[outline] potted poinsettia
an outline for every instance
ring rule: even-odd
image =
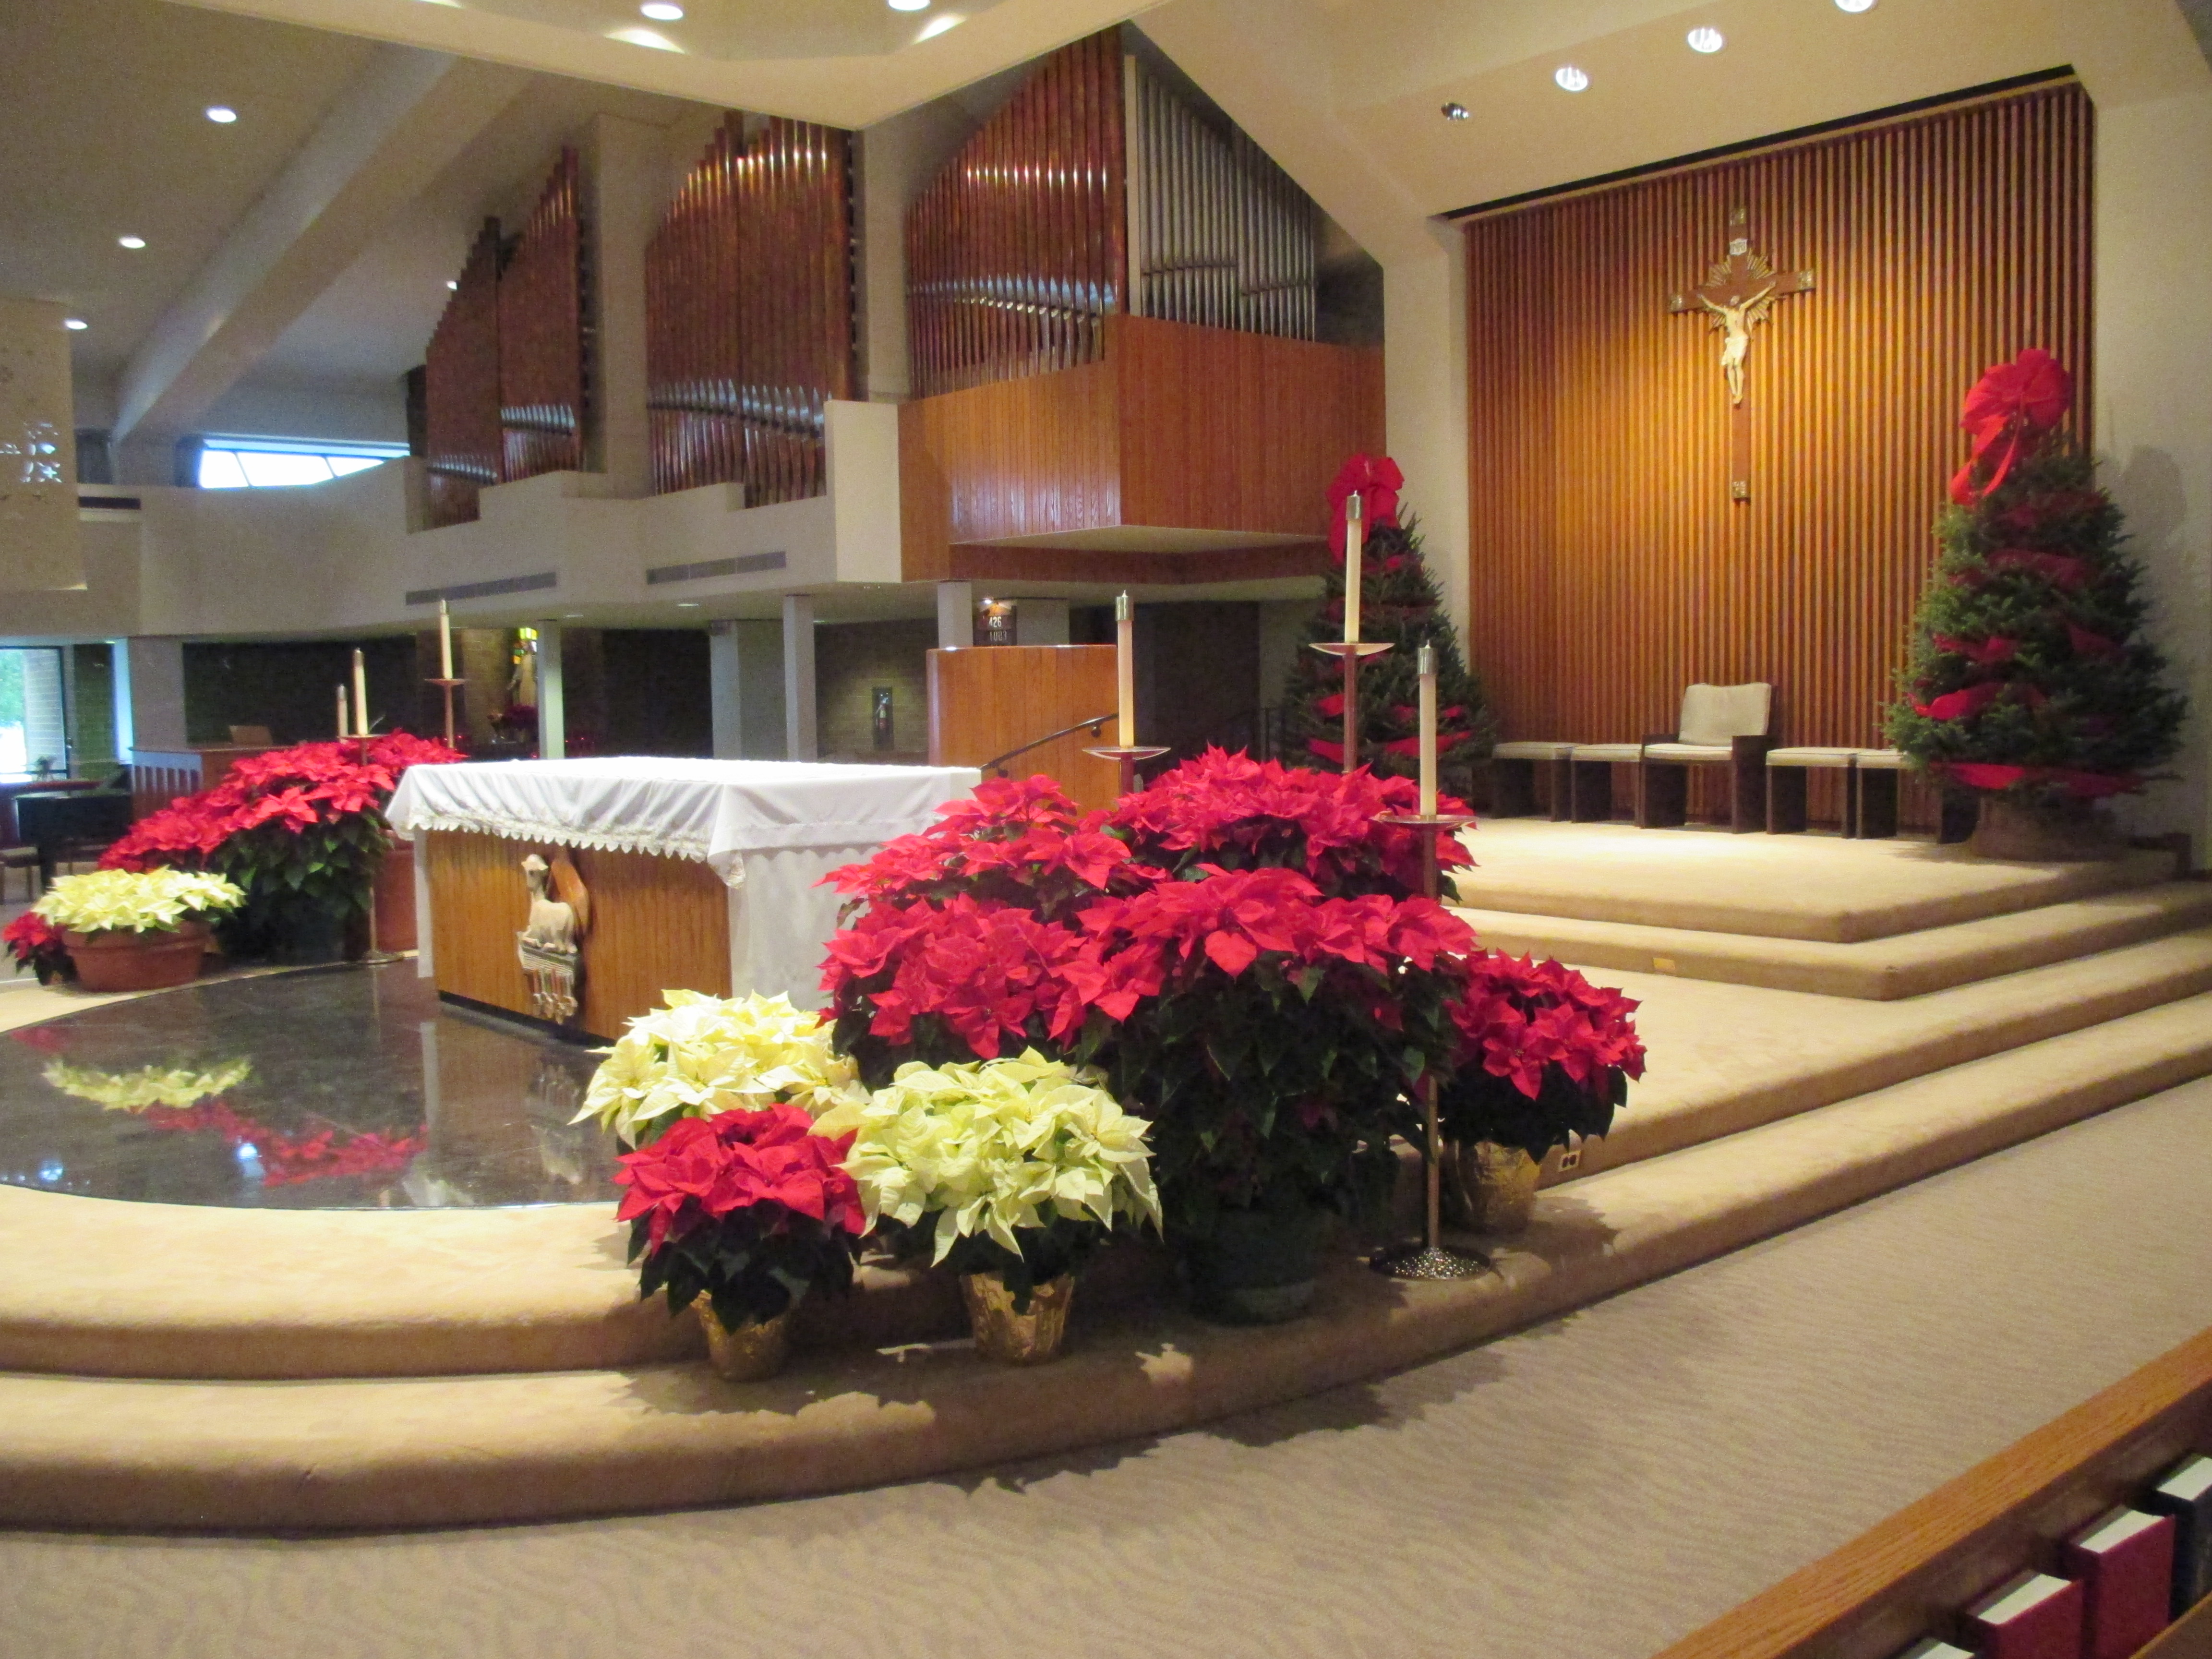
[[[1479,1231],[1510,1232],[1528,1224],[1541,1163],[1553,1149],[1607,1132],[1632,1079],[1643,1075],[1645,1050],[1629,1017],[1638,1004],[1614,990],[1598,987],[1560,963],[1486,952],[1471,960],[1472,983],[1450,1013],[1463,1038],[1460,1062],[1438,1093],[1439,1120],[1450,1146],[1448,1189],[1456,1196],[1464,1222]]]
[[[865,1096],[852,1061],[833,1050],[829,1027],[820,1014],[795,1008],[786,995],[720,999],[690,990],[665,991],[663,1006],[632,1019],[592,1078],[575,1121],[596,1121],[630,1146],[647,1146],[678,1122],[734,1109],[757,1110],[780,1102],[801,1107],[811,1118]]]
[[[1100,1075],[1027,1049],[1017,1056],[936,1068],[910,1061],[862,1104],[839,1107],[821,1121],[823,1131],[850,1127],[853,1139],[847,1163],[871,1223],[888,1221],[915,1238],[927,1228],[932,1259],[959,1274],[978,1348],[989,1358],[1013,1364],[1042,1363],[1060,1352],[1075,1278],[1111,1233],[1163,1219],[1150,1173],[1146,1122],[1127,1113],[1103,1087]]]
[[[210,936],[210,918],[234,909],[245,899],[242,889],[218,874],[165,868],[142,872],[104,870],[60,878],[34,907],[35,914],[60,932],[79,983],[90,991],[137,991],[181,985],[198,976]]]
[[[14,960],[18,973],[29,969],[42,986],[72,980],[75,973],[62,930],[33,909],[24,912],[0,931],[0,939]]]
[[[738,1109],[675,1121],[651,1144],[622,1157],[615,1181],[628,1189],[617,1216],[633,1224],[629,1257],[641,1267],[641,1296],[664,1293],[672,1315],[696,1307],[717,1370],[730,1381],[757,1380],[780,1370],[788,1352],[790,1318],[801,1300],[817,1289],[842,1292],[851,1285],[856,1244],[867,1226],[854,1180],[842,1165],[853,1138],[817,1134],[806,1111],[779,1101],[757,1110]]]

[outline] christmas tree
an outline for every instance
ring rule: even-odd
[[[1465,667],[1454,629],[1424,560],[1417,524],[1399,521],[1400,469],[1388,459],[1358,455],[1346,463],[1330,489],[1334,562],[1328,575],[1324,602],[1305,632],[1308,642],[1343,638],[1346,501],[1356,492],[1361,496],[1364,532],[1361,574],[1361,637],[1390,644],[1392,651],[1363,659],[1359,680],[1359,761],[1381,775],[1414,776],[1419,764],[1417,650],[1425,644],[1435,647],[1437,678],[1439,786],[1443,793],[1467,798],[1474,765],[1488,753],[1495,729],[1479,682]],[[1342,764],[1343,679],[1340,659],[1301,647],[1281,698],[1285,763],[1337,768]]]
[[[1960,425],[1973,435],[1972,455],[1951,483],[1951,501],[1936,525],[1943,551],[1916,617],[1911,657],[1887,721],[1892,743],[1948,785],[2043,808],[2070,808],[2142,787],[2177,749],[2185,701],[2164,684],[2165,661],[2140,633],[2148,611],[2138,566],[2124,554],[2122,515],[2095,482],[2094,463],[2060,427],[2074,392],[2069,374],[2047,353],[2033,348],[1989,371],[1967,398]]]

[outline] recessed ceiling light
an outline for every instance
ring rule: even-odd
[[[951,29],[965,20],[963,15],[949,13],[939,15],[925,25],[914,38],[917,43],[933,39]]]
[[[931,3],[931,0],[886,0],[892,9],[907,12],[924,10]]]
[[[1465,106],[1456,102],[1447,102],[1441,107],[1441,112],[1445,118],[1456,121],[1462,121],[1469,118],[1469,113]]]
[[[204,112],[207,120],[220,125],[229,125],[237,122],[238,115],[234,109],[222,104],[207,106]]]
[[[694,609],[700,608],[700,602],[677,602],[675,608],[686,609]]]
[[[1589,83],[1589,78],[1585,71],[1569,64],[1556,70],[1553,77],[1556,84],[1564,90],[1575,94],[1586,89]]]
[[[1686,44],[1694,51],[1702,54],[1713,54],[1723,49],[1726,43],[1725,38],[1718,29],[1709,27],[1701,27],[1692,30],[1686,35]]]
[[[1876,0],[1835,0],[1838,9],[1849,13],[1862,13],[1872,9]]]
[[[666,37],[649,29],[632,27],[609,31],[608,38],[643,47],[673,52],[681,52],[683,48]]]
[[[684,8],[672,0],[647,0],[639,8],[641,14],[648,19],[658,21],[680,21],[685,15]]]
[[[448,291],[457,291],[459,285],[458,279],[448,279],[445,285]]]
[[[64,328],[73,331],[82,331],[89,326],[85,319],[71,317],[64,319]]]
[[[145,240],[142,237],[133,234],[125,234],[118,237],[118,246],[129,250],[138,250],[146,247]]]

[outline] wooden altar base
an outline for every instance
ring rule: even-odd
[[[591,895],[591,921],[584,940],[579,1014],[561,1033],[578,1040],[612,1042],[635,1018],[659,1006],[664,989],[682,988],[726,997],[732,988],[730,891],[720,877],[703,862],[651,854],[555,847],[483,834],[438,830],[424,834],[416,844],[430,897],[431,967],[439,994],[467,1006],[514,1016],[538,1025],[516,954],[515,936],[528,921],[530,900],[521,866],[526,854],[564,855],[572,862]]]

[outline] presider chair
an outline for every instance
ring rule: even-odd
[[[1571,753],[1574,821],[1602,822],[1612,817],[1612,767],[1625,764],[1636,767],[1636,823],[1642,828],[1678,827],[1686,823],[1689,768],[1698,765],[1728,766],[1731,781],[1729,827],[1735,834],[1765,830],[1766,820],[1766,753],[1777,745],[1770,733],[1772,709],[1771,686],[1765,682],[1721,687],[1700,683],[1686,688],[1675,730],[1648,736],[1638,744],[1577,744]]]

